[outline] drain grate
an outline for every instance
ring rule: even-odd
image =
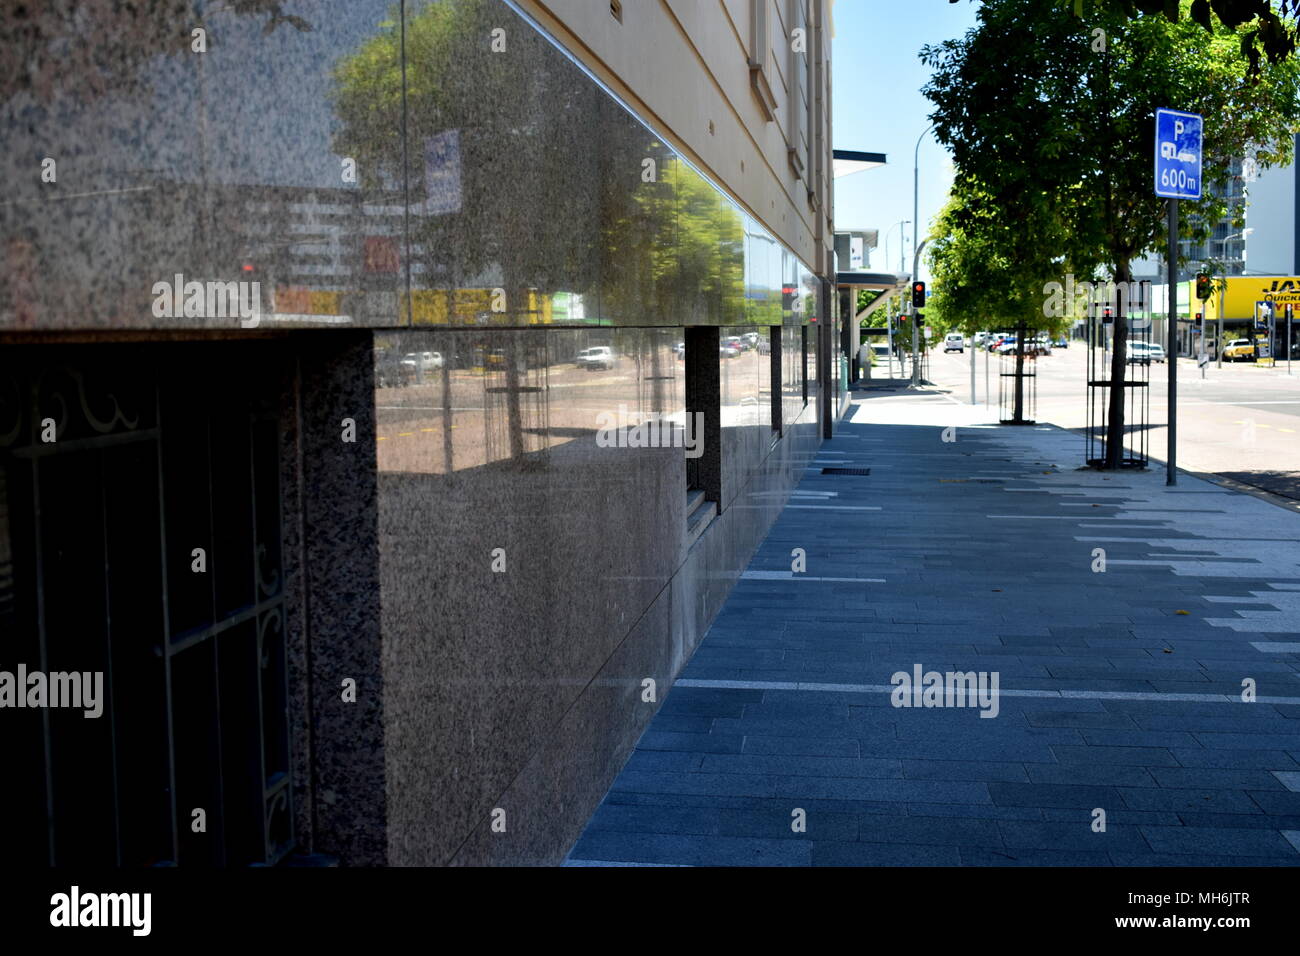
[[[848,475],[865,476],[871,474],[871,468],[839,467],[823,467],[822,472],[823,475]]]

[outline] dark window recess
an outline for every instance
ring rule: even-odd
[[[773,431],[779,435],[783,432],[782,383],[782,326],[770,326],[768,330],[770,354],[770,381],[769,385],[771,406],[771,422]]]
[[[284,363],[248,351],[211,343],[162,347],[100,346],[92,353],[74,348],[10,347],[0,359],[0,636],[0,671],[102,672],[101,717],[87,720],[81,708],[5,709],[5,739],[14,754],[7,769],[18,801],[8,860],[30,866],[244,865],[277,863],[295,843],[291,787],[281,534],[279,391]],[[57,441],[42,442],[42,419],[54,419]],[[197,810],[202,810],[207,832],[196,832]]]
[[[688,517],[700,500],[721,504],[720,415],[720,333],[718,327],[686,327],[685,332],[685,372],[686,412],[696,424],[696,438],[702,445],[697,456],[686,458]]]

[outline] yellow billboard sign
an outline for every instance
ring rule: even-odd
[[[1255,312],[1255,303],[1260,302],[1273,302],[1275,307],[1275,315],[1283,315],[1285,305],[1290,304],[1294,307],[1296,315],[1300,317],[1300,276],[1233,276],[1226,279],[1227,287],[1222,295],[1223,315],[1225,319],[1253,319]],[[1207,317],[1217,317],[1220,295],[1217,290],[1207,305]]]

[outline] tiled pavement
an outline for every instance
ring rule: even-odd
[[[1167,490],[1162,467],[1140,475],[1080,471],[1080,439],[1054,428],[962,427],[945,443],[939,427],[848,424],[826,445],[785,510],[574,848],[567,865],[1298,865],[1300,853],[1300,515],[1189,477]],[[1000,682],[997,717],[981,718],[978,709],[891,706],[891,676],[921,670],[996,672]],[[869,477],[822,475],[828,465],[870,467]],[[807,572],[789,575],[794,548],[807,550]],[[1241,700],[1246,678],[1255,681],[1257,700]],[[1098,547],[1105,550],[1106,571],[1093,571]],[[1105,832],[1094,830],[1095,811],[1105,811]]]

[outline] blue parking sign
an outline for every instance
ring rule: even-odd
[[[1155,128],[1155,194],[1160,197],[1197,200],[1201,198],[1202,144],[1203,118],[1197,114],[1157,108]]]

